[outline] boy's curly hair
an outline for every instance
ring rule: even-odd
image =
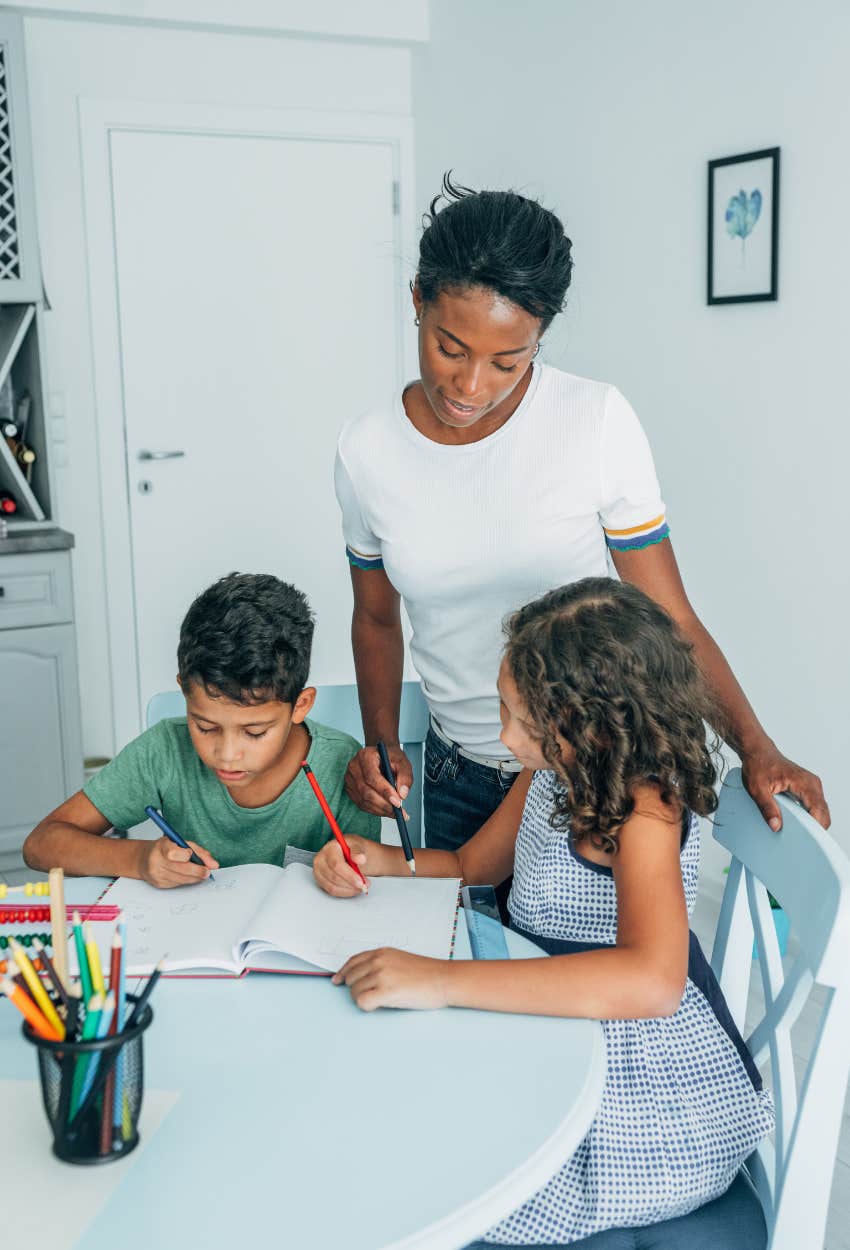
[[[703,816],[716,810],[714,754],[718,743],[706,744],[705,720],[717,727],[719,719],[692,655],[692,647],[680,636],[669,614],[636,587],[606,578],[587,578],[546,594],[515,613],[506,624],[506,661],[530,716],[542,736],[542,752],[562,783],[557,789],[553,824],[613,855],[618,849],[618,831],[635,809],[635,787],[649,779],[657,781],[663,801],[679,803]],[[561,758],[557,736],[567,741],[576,756],[567,763]]]

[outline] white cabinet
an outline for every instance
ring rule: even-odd
[[[70,590],[70,553],[66,549],[0,555],[0,869],[20,866],[20,847],[35,823],[82,785],[83,773],[76,652]]]

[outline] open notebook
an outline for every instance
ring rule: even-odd
[[[451,955],[460,881],[456,879],[372,878],[369,893],[350,899],[335,899],[316,886],[310,866],[291,862],[285,869],[260,863],[215,871],[215,881],[163,891],[136,880],[116,879],[100,901],[122,907],[127,927],[127,975],[148,975],[163,955],[167,955],[165,972],[193,975],[241,975],[247,971],[318,973],[336,971],[355,953],[387,945],[430,957],[447,958]],[[92,925],[106,967],[114,925],[99,923]]]

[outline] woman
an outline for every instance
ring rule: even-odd
[[[351,421],[340,434],[335,477],[354,590],[352,638],[366,745],[349,764],[346,785],[351,798],[366,811],[389,816],[407,795],[413,771],[397,740],[403,655],[400,603],[402,598],[413,628],[411,651],[432,716],[425,749],[424,808],[427,846],[455,851],[489,818],[522,769],[501,744],[497,688],[502,618],[546,590],[608,571],[608,555],[620,579],[636,585],[668,611],[693,649],[742,762],[746,786],[773,830],[782,827],[775,793],[790,790],[826,828],[830,816],[819,778],[785,758],[763,729],[723,655],[687,600],[674,554],[649,446],[632,408],[616,389],[536,362],[542,336],[563,306],[572,271],[571,245],[558,218],[535,202],[511,192],[473,192],[446,180],[426,219],[412,295],[419,335],[420,378],[391,401]],[[383,780],[374,743],[387,742],[397,787]]]

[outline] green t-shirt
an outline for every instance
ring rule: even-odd
[[[316,851],[333,835],[302,770],[274,802],[257,808],[240,807],[214,773],[203,764],[193,746],[185,717],[162,720],[128,745],[84,785],[84,794],[115,828],[127,829],[146,820],[145,806],[158,807],[169,824],[184,837],[203,845],[224,867],[261,862],[282,866],[286,845]],[[304,722],[312,738],[307,759],[343,832],[375,840],[380,839],[380,819],[359,809],[346,795],[343,784],[347,763],[359,747],[353,737],[308,719]]]

